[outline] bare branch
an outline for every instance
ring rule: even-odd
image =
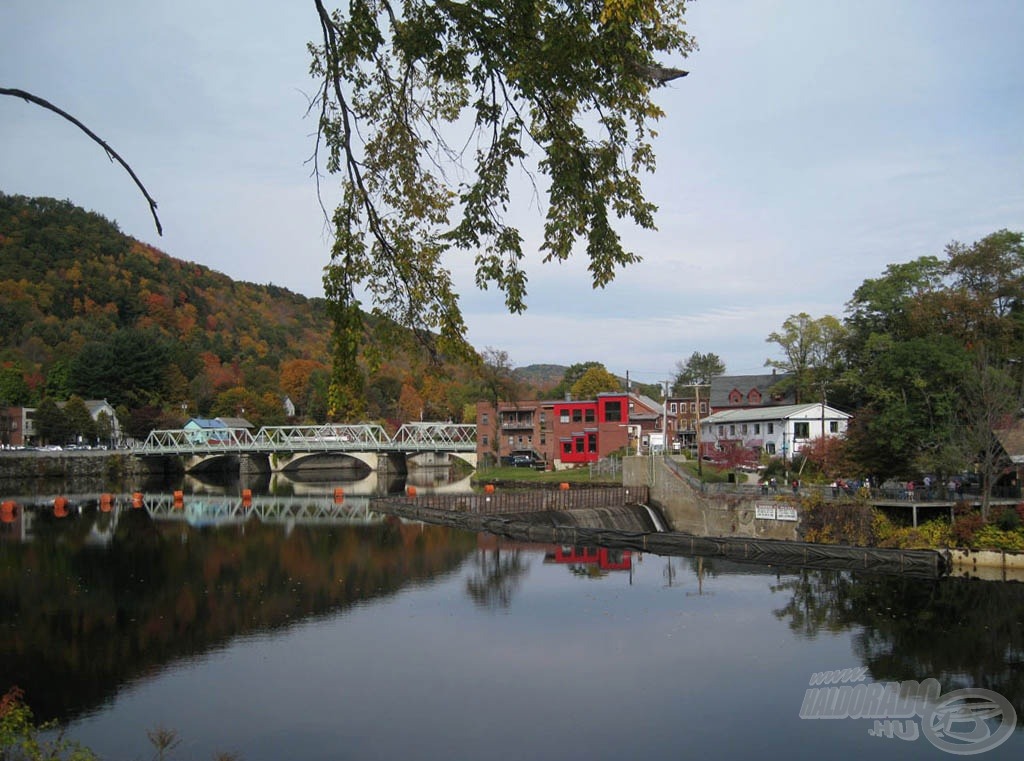
[[[128,163],[110,146],[76,118],[46,100],[20,89],[8,88],[0,88],[0,95],[6,95],[20,98],[30,103],[36,104],[61,116],[78,127],[103,148],[110,160],[116,160],[129,174],[148,202],[158,233],[162,237],[162,227],[156,211],[157,203],[150,195]]]

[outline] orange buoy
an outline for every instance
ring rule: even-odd
[[[113,497],[110,493],[105,493],[100,496],[99,505],[101,512],[110,512],[112,508],[113,504]]]
[[[415,497],[417,493],[415,486],[407,486],[406,491],[407,496]]]
[[[341,504],[344,500],[344,492],[342,488],[338,487],[334,489],[333,496],[333,500],[335,504]]]
[[[143,507],[143,494],[140,492],[134,492],[132,496],[132,507],[137,509]]]
[[[17,517],[17,503],[11,500],[0,503],[0,522],[7,523],[12,523]]]
[[[173,509],[183,509],[183,491],[179,490],[173,491]]]
[[[53,505],[54,511],[54,515],[58,518],[66,517],[68,514],[67,506],[68,502],[65,497],[60,496],[54,499]]]
[[[563,490],[567,490],[571,487],[570,486],[568,482],[561,482],[559,485],[559,489],[565,491]]]
[[[247,507],[251,505],[252,501],[252,494],[251,489],[243,489],[241,494],[243,506]]]
[[[484,492],[488,494],[493,494],[495,490],[495,488],[494,484],[486,484],[484,487]]]

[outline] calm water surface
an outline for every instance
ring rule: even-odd
[[[92,506],[61,519],[40,511],[28,531],[5,528],[0,541],[0,689],[19,684],[38,714],[64,721],[70,734],[109,759],[152,758],[146,730],[170,727],[182,739],[172,758],[210,759],[223,750],[244,759],[433,759],[814,758],[951,758],[922,735],[912,741],[873,735],[869,719],[812,720],[799,718],[813,672],[865,666],[867,683],[938,679],[943,693],[969,686],[998,691],[1024,716],[1024,585],[948,579],[929,581],[737,565],[717,560],[522,544],[436,527],[343,512],[330,498],[309,497],[321,518],[238,521],[224,515],[205,521],[119,505],[107,514]],[[1018,729],[983,758],[1021,758],[1024,732]]]

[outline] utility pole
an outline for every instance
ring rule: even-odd
[[[667,436],[668,428],[668,404],[669,382],[667,379],[664,383],[663,416],[662,414],[662,438],[663,456],[668,456],[670,449],[670,443]]]
[[[695,423],[697,450],[697,458],[698,462],[697,467],[698,475],[701,480],[703,475],[702,470],[701,433],[700,404],[700,397],[699,392],[700,384],[694,382],[696,410],[696,419]]]

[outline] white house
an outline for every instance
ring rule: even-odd
[[[822,437],[843,437],[852,415],[820,403],[721,410],[700,420],[701,454],[709,454],[720,449],[720,444],[740,445],[746,448],[759,449],[770,455],[789,459],[811,440]]]

